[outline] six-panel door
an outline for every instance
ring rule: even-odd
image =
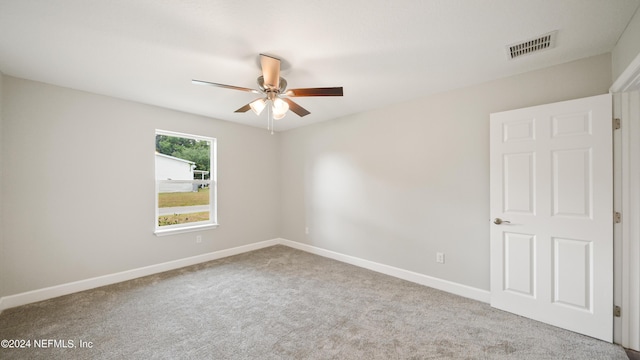
[[[612,341],[613,271],[613,219],[611,96],[609,94],[581,99],[491,114],[490,126],[491,136],[490,148],[491,256],[491,306],[607,341]],[[503,220],[500,224],[493,223],[495,218]]]

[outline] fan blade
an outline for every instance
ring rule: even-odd
[[[290,99],[286,98],[282,98],[282,100],[286,102],[289,106],[289,110],[290,110],[298,115],[298,116],[303,117],[311,113]]]
[[[250,104],[250,102],[242,107],[234,111],[234,112],[238,113],[242,113],[246,112],[251,109]]]
[[[266,88],[279,89],[280,69],[280,60],[276,58],[266,55],[260,53],[261,60],[261,64],[264,80],[264,85]]]
[[[230,85],[228,85],[216,83],[205,81],[200,80],[192,79],[192,84],[205,85],[212,86],[237,90],[255,93],[259,94],[262,93],[258,90],[247,88]]]
[[[323,88],[309,88],[291,89],[286,91],[285,95],[293,97],[300,97],[323,96],[343,96],[343,87],[325,87]]]

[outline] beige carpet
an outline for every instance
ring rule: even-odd
[[[32,347],[23,349],[0,349],[0,359],[628,359],[621,347],[496,310],[485,304],[282,246],[276,246],[236,256],[7,310],[0,315],[0,339],[23,339],[32,341]],[[33,347],[34,340],[59,340],[44,342],[52,347]],[[60,344],[69,346],[73,342],[74,348],[60,348]],[[81,341],[92,346],[80,348]]]

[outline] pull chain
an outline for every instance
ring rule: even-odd
[[[267,124],[267,130],[270,130],[272,136],[274,133],[274,121],[272,109],[272,102],[271,100],[267,100],[267,117],[268,115]]]

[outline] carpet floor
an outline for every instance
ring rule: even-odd
[[[0,348],[0,359],[619,359],[626,360],[627,356],[621,347],[494,309],[486,304],[283,246],[276,246],[264,249],[61,297],[6,310],[0,316],[0,339],[17,339],[31,342],[31,348]]]

